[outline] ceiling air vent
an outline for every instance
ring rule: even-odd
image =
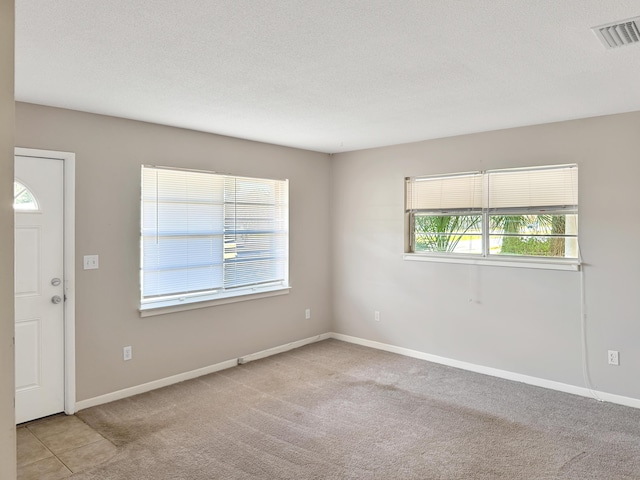
[[[632,44],[636,44],[640,43],[640,17],[634,18],[614,23],[593,27],[593,31],[607,49],[609,49]]]

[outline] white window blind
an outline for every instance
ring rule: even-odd
[[[439,212],[452,210],[457,211],[480,211],[482,207],[483,189],[482,183],[483,179],[482,173],[475,173],[413,178],[406,178],[406,205],[407,211],[420,212]]]
[[[284,282],[286,278],[288,233],[287,222],[288,198],[286,182],[253,178],[225,177],[225,264],[224,287],[228,289],[272,282]]]
[[[207,300],[226,297],[232,289],[235,297],[244,287],[250,294],[258,287],[268,285],[286,285],[288,281],[288,182],[284,180],[261,179],[223,175],[206,172],[142,166],[141,265],[142,304],[167,303],[171,298],[181,302],[186,298]]]
[[[406,207],[409,237],[407,244],[409,253],[452,255],[462,254],[467,255],[525,257],[543,257],[573,261],[578,258],[578,166],[572,164],[455,174],[440,176],[412,177],[406,179]]]
[[[565,209],[577,209],[578,201],[578,170],[576,165],[568,165],[564,166],[506,170],[487,171],[488,183],[488,207],[490,211],[501,209],[515,209],[519,208],[536,209],[558,208]]]

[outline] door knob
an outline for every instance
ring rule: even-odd
[[[58,304],[62,302],[62,298],[60,296],[56,295],[51,298],[51,302],[54,304]]]

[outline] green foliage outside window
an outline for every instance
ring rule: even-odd
[[[535,215],[490,215],[490,235],[492,243],[491,254],[556,257],[565,257],[565,238],[561,236],[566,234],[566,215],[533,214]],[[415,251],[452,253],[458,251],[466,253],[478,253],[461,247],[466,243],[480,240],[482,233],[482,215],[415,215],[414,220],[414,231]]]
[[[430,215],[419,216],[415,216],[415,251],[442,252],[454,252],[460,241],[467,235],[472,234],[479,235],[481,230],[482,217],[478,215]]]

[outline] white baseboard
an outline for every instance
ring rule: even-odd
[[[127,388],[92,398],[76,402],[75,407],[76,412],[84,409],[122,399],[181,382],[226,369],[254,360],[290,350],[302,346],[330,338],[330,332],[283,345],[219,363],[157,380],[132,387]]]
[[[181,382],[236,366],[238,363],[237,359],[232,359],[212,365],[187,372],[160,379],[132,387],[127,388],[92,398],[76,402],[76,412],[80,410],[122,399]]]
[[[474,364],[392,345],[338,333],[330,333],[330,338],[394,353],[478,373],[567,393],[582,396],[635,408],[640,408],[640,399],[622,396],[605,392],[591,390],[586,388],[503,370]]]
[[[297,341],[265,350],[243,356],[238,358],[238,363],[241,364],[267,357],[273,355],[291,350],[308,344],[313,343],[330,338],[330,333],[323,334]]]
[[[76,412],[84,409],[122,399],[226,369],[245,363],[294,349],[309,344],[330,338],[419,359],[478,373],[585,397],[635,408],[640,408],[640,399],[632,398],[563,383],[489,367],[478,365],[379,342],[338,333],[330,332],[286,344],[212,365],[99,396],[76,402],[75,407]]]

